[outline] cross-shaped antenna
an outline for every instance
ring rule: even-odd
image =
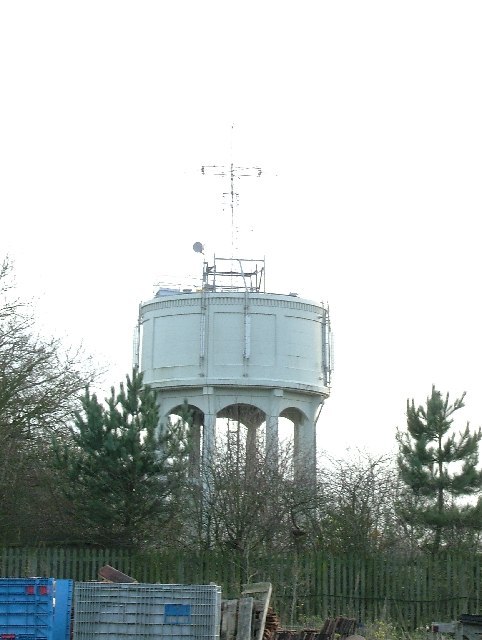
[[[231,226],[232,236],[231,241],[232,247],[232,251],[234,254],[234,240],[235,234],[234,213],[235,207],[239,201],[239,193],[235,190],[234,183],[235,178],[239,179],[243,177],[260,177],[262,173],[262,169],[258,167],[239,167],[232,163],[228,166],[208,165],[203,165],[200,172],[204,175],[215,175],[223,177],[229,176],[230,180],[230,191],[223,193],[223,196],[229,196],[230,200],[231,218]]]

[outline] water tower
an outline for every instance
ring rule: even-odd
[[[204,261],[201,285],[193,289],[161,287],[154,298],[140,305],[138,363],[145,380],[157,393],[162,423],[171,414],[177,414],[186,400],[193,414],[194,450],[192,456],[193,472],[198,473],[203,461],[209,459],[215,443],[217,417],[238,421],[247,427],[247,451],[256,444],[258,428],[265,422],[266,459],[276,462],[278,457],[278,427],[280,419],[287,418],[293,423],[295,467],[314,473],[316,466],[316,423],[322,406],[330,391],[331,357],[331,336],[328,306],[291,294],[266,292],[264,259],[214,257],[211,262]],[[238,169],[240,177],[248,174],[245,168],[231,166],[225,172],[214,170],[215,175],[228,176],[231,182],[231,213],[233,218],[235,198],[234,180]],[[203,252],[202,244],[195,243],[193,250]]]

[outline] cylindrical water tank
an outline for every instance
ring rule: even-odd
[[[173,387],[226,386],[274,388],[307,391],[326,398],[329,394],[329,321],[327,309],[323,305],[296,296],[255,292],[204,292],[174,293],[163,292],[162,296],[143,303],[140,308],[140,320],[142,328],[141,351],[141,369],[144,373],[144,381],[153,388],[164,389]]]

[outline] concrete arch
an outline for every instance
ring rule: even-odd
[[[309,419],[306,413],[296,407],[287,407],[281,411],[279,417],[282,418],[286,418],[294,423],[298,423],[303,421]]]
[[[280,418],[287,418],[293,425],[293,460],[295,472],[301,476],[302,473],[314,474],[316,470],[316,415],[308,415],[308,412],[302,410],[298,407],[289,406],[284,408],[280,414]]]
[[[186,399],[181,403],[179,403],[169,409],[164,408],[165,412],[161,419],[161,428],[164,421],[168,419],[172,414],[179,418],[183,418],[183,411],[186,406],[191,413],[192,421],[189,428],[190,444],[191,446],[189,454],[189,472],[192,477],[199,477],[201,469],[201,444],[204,426],[204,413],[199,406],[189,403]]]
[[[247,431],[246,440],[246,455],[249,466],[249,461],[255,459],[258,448],[258,435],[260,426],[266,422],[266,413],[253,404],[243,403],[234,403],[225,407],[217,413],[217,417],[234,421],[245,426]]]
[[[246,403],[234,403],[226,406],[217,412],[217,418],[225,418],[238,421],[245,425],[248,428],[252,427],[256,429],[266,420],[266,413],[255,405]]]
[[[186,401],[180,404],[177,404],[168,409],[165,415],[176,415],[181,417],[183,408],[186,405],[191,412],[196,413],[204,413],[200,407],[195,404],[193,404],[186,400]]]

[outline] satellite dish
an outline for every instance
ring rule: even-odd
[[[193,245],[193,249],[196,253],[200,253],[202,254],[204,250],[204,247],[201,242],[195,242]]]

